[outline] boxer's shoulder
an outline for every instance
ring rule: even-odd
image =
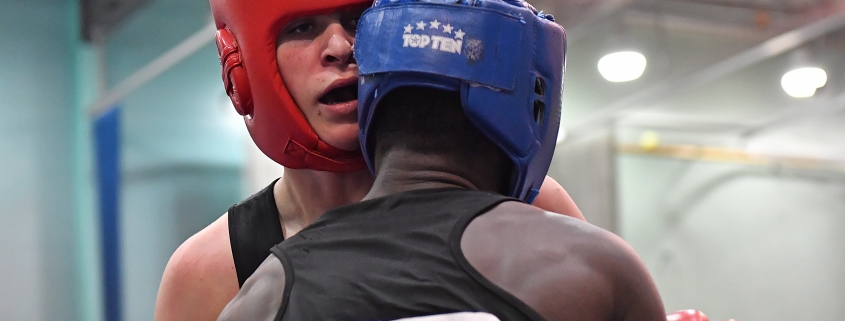
[[[286,277],[283,264],[276,256],[271,254],[262,263],[256,270],[252,276],[246,280],[240,292],[228,304],[223,312],[218,319],[218,321],[242,320],[271,320],[275,318],[284,300],[286,285]]]
[[[483,242],[496,242],[513,247],[533,250],[523,253],[527,255],[540,251],[555,251],[555,257],[576,254],[584,251],[579,247],[588,239],[593,244],[616,243],[615,235],[576,218],[547,211],[521,202],[510,201],[498,204],[487,212],[474,219],[465,230],[463,242],[478,238]],[[488,234],[484,231],[496,231]],[[474,234],[475,230],[483,233]]]
[[[214,222],[182,243],[170,258],[165,269],[159,291],[156,307],[156,320],[202,320],[215,319],[217,314],[224,308],[226,303],[237,293],[238,289],[237,277],[231,252],[228,231],[228,214],[225,214]]]
[[[545,210],[562,214],[586,221],[583,215],[571,197],[561,185],[557,181],[550,177],[546,176],[537,196],[532,204],[534,206]]]
[[[172,256],[168,265],[168,269],[173,267],[175,272],[190,274],[198,274],[215,275],[231,273],[236,279],[229,238],[228,217],[228,213],[226,213],[205,228],[195,234],[182,243]]]
[[[477,217],[470,223],[463,237],[477,237],[490,236],[490,232],[477,235],[472,234],[473,230],[482,231],[495,231],[495,237],[489,237],[485,240],[491,242],[509,243],[519,247],[523,246],[532,250],[525,253],[530,255],[534,252],[547,250],[556,252],[554,256],[562,256],[584,253],[595,253],[596,248],[603,248],[610,251],[601,253],[608,255],[615,255],[630,249],[624,241],[614,234],[579,219],[551,212],[521,202],[509,201],[498,204],[487,212]]]
[[[490,271],[518,271],[518,273],[498,274],[494,277],[510,280],[508,282],[523,282],[522,276],[537,275],[544,270],[565,268],[575,264],[582,264],[586,262],[578,257],[583,254],[582,243],[604,243],[605,235],[597,228],[573,218],[548,212],[520,202],[505,202],[496,206],[486,213],[475,218],[466,228],[461,239],[461,247],[466,259],[484,275],[486,269]]]
[[[625,292],[634,287],[647,285],[648,275],[635,253],[623,240],[614,234],[577,219],[548,212],[519,202],[504,202],[474,220],[467,227],[461,240],[461,247],[467,260],[481,275],[527,304],[549,320],[604,320],[611,318],[610,312],[616,313],[618,293]],[[561,319],[557,316],[568,316]]]

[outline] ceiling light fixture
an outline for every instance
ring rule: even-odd
[[[611,82],[625,82],[638,79],[644,72],[647,62],[644,55],[635,51],[623,51],[616,52],[606,55],[599,60],[598,65],[598,69],[601,75],[607,80]]]
[[[812,97],[815,93],[817,89],[823,87],[827,81],[827,75],[824,69],[816,67],[805,67],[794,69],[784,74],[781,80],[782,87],[787,94],[796,98],[803,98]]]

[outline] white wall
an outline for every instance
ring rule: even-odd
[[[624,155],[619,158],[619,179],[621,234],[639,252],[655,278],[668,310],[695,308],[706,312],[712,321],[733,318],[746,321],[783,320],[840,320],[845,311],[845,253],[841,246],[845,241],[845,234],[841,233],[845,225],[845,174],[802,170],[792,171],[733,164],[697,162],[647,156]]]
[[[713,320],[733,318],[743,321],[784,320],[843,320],[845,296],[845,236],[841,233],[845,220],[845,105],[831,101],[845,92],[843,31],[838,31],[811,44],[816,56],[828,71],[828,84],[813,98],[799,100],[787,96],[780,87],[780,76],[791,67],[791,54],[772,57],[686,91],[674,91],[624,107],[626,111],[592,124],[582,136],[607,130],[617,131],[617,140],[609,144],[635,144],[643,130],[657,130],[663,143],[711,147],[723,150],[802,158],[815,169],[747,165],[726,161],[684,160],[667,156],[618,154],[614,169],[594,172],[614,156],[592,160],[597,166],[585,170],[576,160],[592,157],[577,149],[578,142],[565,141],[559,145],[550,175],[557,178],[590,219],[593,211],[609,205],[616,207],[618,233],[635,247],[656,279],[668,311],[691,308],[702,310]],[[596,64],[613,33],[599,28],[592,35],[570,45],[562,120],[565,127],[578,125],[628,97],[654,88],[675,76],[705,68],[764,41],[725,29],[710,35],[707,27],[696,31],[660,29],[660,12],[655,13],[654,25],[623,25],[627,34],[644,46],[649,62],[643,78],[629,83],[610,84],[599,77]],[[740,136],[745,124],[754,124],[789,110],[794,112],[781,123],[747,137]],[[602,182],[615,174],[616,189],[605,188]],[[607,218],[600,215],[600,226]],[[579,155],[561,155],[569,151]]]

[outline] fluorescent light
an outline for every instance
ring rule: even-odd
[[[623,51],[609,54],[601,58],[598,63],[598,69],[601,75],[607,80],[611,82],[622,82],[631,81],[639,78],[644,72],[646,65],[646,58],[641,53],[633,51]]]
[[[784,74],[781,80],[781,84],[785,92],[789,95],[796,98],[804,98],[814,96],[816,89],[823,87],[826,83],[827,79],[826,73],[823,69],[815,67],[805,67],[792,70]]]

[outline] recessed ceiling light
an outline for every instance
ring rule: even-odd
[[[598,63],[598,69],[601,75],[607,80],[611,82],[625,82],[637,79],[643,74],[647,63],[645,56],[638,52],[632,51],[622,51],[609,54],[601,58]]]
[[[796,98],[804,98],[813,96],[817,89],[822,87],[826,84],[827,78],[826,72],[822,69],[817,67],[806,67],[794,69],[784,74],[781,80],[781,84],[785,92],[789,95]]]

